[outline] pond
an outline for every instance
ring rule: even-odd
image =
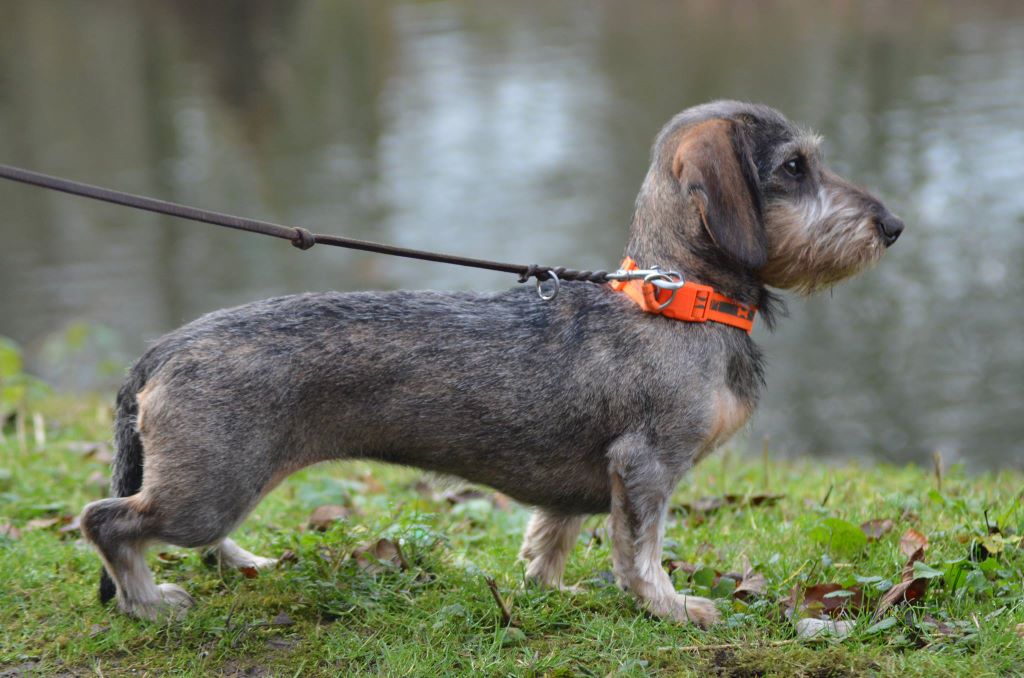
[[[695,103],[723,97],[762,101],[824,134],[832,167],[876,191],[909,227],[879,267],[816,298],[789,298],[790,315],[774,333],[754,330],[769,357],[768,386],[754,423],[737,445],[759,451],[766,436],[773,453],[927,462],[934,451],[976,470],[1024,464],[1024,5],[1017,3],[490,2],[88,3],[25,0],[4,3],[0,25],[0,161],[166,199],[357,237],[486,258],[602,269],[617,265],[653,135],[673,113]],[[516,283],[510,276],[324,248],[302,253],[279,241],[163,218],[5,183],[0,186],[0,332],[25,345],[40,371],[47,372],[45,346],[80,321],[118,337],[120,366],[158,335],[206,311],[272,295],[322,289],[413,288],[497,290]]]

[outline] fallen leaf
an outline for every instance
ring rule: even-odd
[[[75,515],[67,524],[60,527],[59,531],[63,537],[75,534],[80,531],[80,516]]]
[[[789,597],[786,601],[787,615],[809,613],[813,616],[819,617],[826,614],[834,619],[844,612],[857,613],[863,605],[863,592],[858,586],[848,588],[838,583],[826,583],[802,587],[797,586],[792,589]]]
[[[55,517],[51,518],[38,518],[32,519],[25,523],[24,528],[23,526],[24,531],[29,531],[48,528],[56,525],[61,522],[61,517]]]
[[[860,528],[869,541],[876,541],[889,532],[894,528],[894,524],[892,520],[888,519],[873,519],[861,524]]]
[[[391,567],[397,567],[404,570],[408,568],[408,564],[405,560],[400,547],[397,542],[385,538],[381,538],[374,542],[357,547],[352,553],[352,557],[361,569],[372,574],[380,573]]]
[[[271,623],[272,625],[279,626],[289,626],[294,623],[290,616],[285,612],[281,610],[274,618]]]
[[[1019,637],[1024,638],[1024,622],[1020,623],[1018,623],[1015,628],[1015,632]]]
[[[6,538],[10,540],[17,540],[21,538],[21,531],[17,528],[9,523],[0,523],[0,537]]]
[[[243,566],[238,568],[239,572],[247,579],[253,579],[259,577],[259,572],[257,568],[252,566]]]
[[[855,621],[845,620],[836,621],[811,618],[804,618],[797,621],[796,625],[797,637],[801,639],[809,639],[825,637],[833,637],[841,639],[849,635],[855,625]]]
[[[347,508],[339,505],[323,505],[316,508],[312,513],[307,524],[308,528],[318,531],[325,531],[334,523],[340,520],[347,518],[350,512]]]
[[[928,538],[919,532],[911,528],[906,531],[901,537],[899,545],[900,550],[903,555],[909,558],[913,557],[916,552],[927,548],[928,544]]]
[[[927,545],[927,538],[911,529],[901,539],[901,551],[907,545],[914,543],[920,544],[918,548],[910,554],[908,561],[902,568],[901,577],[902,581],[891,588],[882,596],[872,617],[873,620],[878,620],[892,607],[906,603],[910,603],[920,599],[925,595],[928,587],[929,578],[916,576],[915,571],[915,563],[923,560],[924,551]],[[915,534],[911,539],[907,539],[907,534]]]
[[[171,552],[157,552],[157,558],[162,561],[170,563],[171,562],[176,562],[181,560],[181,556],[179,553]]]
[[[926,593],[929,579],[920,578],[904,581],[895,585],[886,592],[880,600],[877,608],[871,619],[876,620],[883,616],[891,608],[900,604],[913,602],[922,598]]]
[[[734,597],[744,601],[748,601],[751,597],[764,595],[767,590],[767,581],[763,574],[756,572],[751,565],[748,558],[744,555],[743,560],[743,575],[733,593]]]

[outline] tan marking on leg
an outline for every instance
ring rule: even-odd
[[[725,442],[747,423],[752,413],[751,404],[735,395],[728,387],[722,386],[715,392],[712,417],[710,427],[704,443],[693,462],[698,462],[716,448]]]
[[[161,383],[155,379],[150,381],[136,394],[137,412],[135,426],[136,430],[141,434],[144,429],[145,413],[158,404],[160,393],[159,394]]]
[[[536,510],[531,517],[519,556],[528,562],[526,577],[545,586],[561,588],[565,564],[577,538],[584,516],[563,516],[551,514],[541,510]]]

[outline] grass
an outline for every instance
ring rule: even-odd
[[[263,555],[294,554],[277,568],[254,577],[204,564],[196,551],[154,547],[149,556],[158,580],[180,583],[197,598],[197,606],[182,623],[150,623],[127,618],[96,602],[98,561],[74,529],[61,531],[62,517],[103,495],[107,465],[102,451],[81,443],[108,440],[110,413],[105,399],[49,396],[31,405],[40,415],[7,420],[0,449],[0,549],[0,672],[96,674],[269,675],[490,675],[957,676],[1024,675],[1024,642],[1017,629],[1024,621],[1024,552],[1013,535],[1024,532],[1023,476],[1009,472],[969,477],[953,468],[939,486],[934,474],[912,467],[828,465],[813,461],[744,460],[721,452],[700,466],[676,493],[679,506],[705,496],[782,494],[776,503],[735,502],[705,513],[693,509],[674,512],[667,528],[666,560],[693,563],[703,575],[674,571],[677,587],[703,590],[714,570],[738,570],[746,557],[767,580],[767,593],[742,604],[717,585],[726,622],[707,633],[650,618],[610,581],[609,547],[600,518],[589,518],[568,565],[567,583],[582,585],[578,594],[525,587],[516,554],[528,509],[483,495],[454,504],[424,487],[417,471],[356,463],[325,465],[297,473],[265,500],[234,536],[243,546]],[[867,609],[850,615],[857,625],[846,639],[799,639],[779,603],[793,587],[828,582],[860,586],[870,600],[898,579],[906,557],[899,550],[900,535],[911,527],[931,540],[919,573],[930,577],[925,598],[875,623]],[[350,555],[360,544],[384,538],[398,542],[407,567],[389,564],[368,568]],[[325,504],[345,504],[352,514],[322,533],[304,528],[312,509]],[[881,517],[894,521],[894,530],[869,544],[843,528]],[[507,629],[485,578],[492,577],[511,611],[512,626]]]

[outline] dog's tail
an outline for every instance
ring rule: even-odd
[[[144,386],[146,378],[138,365],[132,369],[128,378],[119,391],[116,399],[115,434],[116,450],[113,461],[111,491],[113,497],[127,497],[135,494],[141,489],[143,466],[143,446],[136,426],[138,407],[136,395]],[[99,588],[99,596],[101,603],[106,603],[116,595],[116,586],[106,569],[102,567]]]

